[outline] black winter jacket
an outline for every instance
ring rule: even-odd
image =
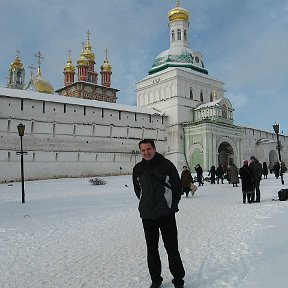
[[[133,183],[136,196],[140,199],[139,206],[140,217],[148,219],[158,219],[178,211],[178,204],[181,198],[182,188],[180,178],[177,170],[173,163],[160,154],[156,152],[154,158],[149,161],[142,159],[142,161],[136,164],[133,170]]]
[[[241,178],[242,186],[242,191],[245,192],[253,192],[254,188],[253,178],[251,169],[247,166],[244,166],[240,168],[239,173]]]

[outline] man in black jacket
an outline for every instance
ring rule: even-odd
[[[255,194],[253,191],[251,199],[252,202],[260,202],[260,182],[262,178],[262,172],[263,172],[261,163],[254,157],[256,156],[251,156],[250,159],[250,163],[249,168],[251,169],[254,185],[256,192],[256,201],[255,200]]]
[[[170,271],[174,278],[172,282],[176,288],[180,288],[184,287],[184,280],[185,272],[178,248],[177,228],[175,216],[175,213],[179,211],[178,206],[181,196],[182,191],[180,178],[177,170],[173,163],[160,154],[156,152],[155,142],[151,139],[145,139],[139,142],[139,147],[143,160],[136,164],[133,170],[133,180],[134,190],[139,200],[139,210],[143,225],[147,248],[147,254],[148,267],[152,282],[150,288],[157,288],[161,286],[163,279],[161,276],[161,262],[158,249],[159,237],[159,231],[160,229],[166,252],[167,250]]]

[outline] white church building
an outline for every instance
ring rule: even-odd
[[[77,80],[74,79],[76,69],[72,62],[70,55],[64,68],[64,86],[55,92],[51,84],[43,79],[41,73],[41,53],[37,53],[38,61],[38,70],[34,77],[32,73],[29,82],[25,85],[25,70],[18,54],[9,67],[6,88],[0,88],[0,182],[16,181],[20,179],[20,157],[17,153],[20,149],[20,138],[16,127],[20,123],[25,124],[25,132],[22,145],[27,153],[24,157],[25,179],[40,179],[64,177],[85,177],[97,175],[107,175],[130,174],[136,162],[141,160],[138,150],[138,142],[145,137],[155,139],[158,151],[173,162],[180,171],[183,165],[187,165],[193,173],[195,165],[199,164],[207,171],[212,166],[235,164],[240,167],[244,159],[249,159],[252,154],[261,162],[272,163],[278,160],[276,134],[235,124],[233,120],[234,110],[232,104],[224,95],[224,83],[210,76],[204,64],[202,54],[189,48],[189,12],[181,7],[178,0],[176,6],[168,12],[168,16],[170,47],[156,57],[152,66],[146,77],[136,83],[137,106],[117,104],[117,89],[110,87],[112,71],[107,55],[100,68],[101,81],[98,85],[98,74],[94,67],[95,62],[88,31],[87,41],[77,61]],[[280,134],[282,160],[288,164],[288,137]]]

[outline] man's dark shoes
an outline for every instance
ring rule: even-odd
[[[162,282],[152,282],[151,286],[149,287],[152,288],[159,288],[161,286]]]

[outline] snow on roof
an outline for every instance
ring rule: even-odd
[[[220,101],[224,99],[221,98],[215,101],[205,103],[200,105],[196,108],[195,109],[195,110],[199,110],[205,108],[213,107],[215,106],[219,106],[219,103],[222,102]]]
[[[0,87],[0,96],[21,98],[24,99],[29,99],[50,102],[62,103],[66,104],[87,106],[107,109],[124,111],[138,113],[155,115],[153,114],[162,115],[165,114],[151,108],[139,107],[130,105],[111,103],[103,101],[94,100],[78,98],[71,97],[65,96],[61,96],[57,94],[47,94],[33,91],[13,89],[6,88]]]
[[[150,74],[146,76],[142,79],[137,82],[138,83],[139,83],[148,79],[153,78],[164,73],[164,72],[166,73],[172,71],[176,69],[181,70],[186,72],[191,73],[191,68],[183,67],[168,67],[164,70],[160,70],[152,74]],[[222,81],[218,80],[210,75],[204,74],[199,72],[195,70],[193,70],[193,74],[194,74],[198,76],[219,82],[223,83]],[[165,66],[166,65],[162,65],[158,67]],[[178,64],[182,64],[184,63],[180,63]],[[173,63],[177,64],[176,62]]]

